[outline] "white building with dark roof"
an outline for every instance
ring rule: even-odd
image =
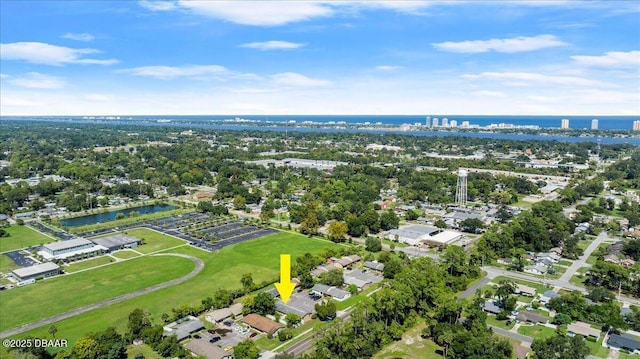
[[[91,241],[97,245],[107,248],[108,251],[116,251],[121,249],[130,248],[135,248],[141,244],[141,240],[135,237],[130,236],[125,234],[117,234],[110,236],[92,239]]]
[[[49,262],[44,263],[31,266],[13,270],[12,269],[11,273],[17,280],[22,281],[32,279],[45,278],[57,275],[60,273],[60,268],[57,264]]]
[[[83,238],[77,238],[69,240],[55,242],[42,245],[42,250],[38,252],[39,255],[48,260],[63,260],[85,258],[91,257],[107,251],[107,248],[96,244]]]
[[[460,232],[440,229],[440,228],[421,225],[413,225],[399,229],[390,230],[385,237],[388,239],[415,246],[423,244],[441,246],[450,244],[461,238],[464,235]]]
[[[163,327],[164,332],[163,336],[175,335],[178,341],[186,338],[190,336],[190,334],[201,330],[205,328],[202,322],[197,318],[192,316],[188,316],[180,319],[167,325]]]

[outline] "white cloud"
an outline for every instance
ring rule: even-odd
[[[0,96],[0,102],[3,108],[16,107],[29,107],[27,108],[37,107],[42,105],[42,103],[34,101],[29,99],[17,97],[7,96]],[[6,112],[1,114],[6,115]]]
[[[99,50],[87,48],[81,49],[77,49],[38,42],[18,42],[12,43],[0,44],[0,57],[4,60],[23,60],[31,63],[57,66],[61,66],[65,64],[88,64],[109,65],[117,63],[119,60],[111,59],[101,59],[85,58],[86,55],[99,53]]]
[[[31,72],[22,77],[13,77],[8,82],[15,86],[27,88],[42,89],[56,89],[61,88],[65,86],[65,81],[60,78],[35,72]]]
[[[61,37],[65,38],[78,41],[89,42],[94,40],[95,38],[96,37],[91,34],[87,33],[67,33]]]
[[[328,80],[310,78],[301,74],[292,72],[286,72],[284,73],[279,73],[271,76],[276,83],[280,85],[296,87],[322,87],[331,86],[332,82]]]
[[[169,1],[147,0],[142,0],[138,3],[143,7],[153,11],[165,11],[178,9],[178,6],[175,1]]]
[[[247,43],[240,45],[240,47],[257,49],[265,51],[268,50],[284,50],[300,48],[306,45],[301,43],[296,43],[285,41],[266,41],[264,42],[255,42]]]
[[[392,71],[397,70],[402,68],[402,66],[384,65],[378,65],[380,66],[376,66],[376,69],[380,71]]]
[[[435,48],[443,51],[463,53],[482,53],[492,51],[504,53],[511,53],[531,51],[552,47],[563,46],[568,44],[562,41],[553,35],[540,35],[531,37],[519,36],[519,37],[503,39],[477,40],[454,42],[432,43]]]
[[[228,71],[225,67],[217,65],[188,65],[186,66],[181,66],[177,67],[173,66],[146,66],[116,70],[117,73],[121,73],[130,74],[135,76],[150,77],[161,79],[167,79],[183,77],[203,77],[228,73]]]
[[[10,76],[10,75],[2,73],[0,73],[0,79],[9,78]]]
[[[223,20],[239,24],[259,26],[277,26],[300,21],[308,20],[312,18],[329,16],[333,14],[332,8],[325,4],[308,1],[293,1],[289,2],[273,1],[196,1],[182,0],[178,2],[180,6],[200,15]]]
[[[102,94],[94,93],[90,93],[88,94],[84,94],[82,97],[83,99],[91,101],[96,101],[101,102],[110,101],[112,100],[111,96]]]
[[[471,92],[472,95],[482,97],[505,97],[506,95],[504,92],[496,91],[480,90],[482,91],[477,91]]]
[[[591,80],[574,76],[555,76],[526,72],[485,72],[476,75],[468,74],[463,75],[460,77],[468,79],[485,79],[502,81],[508,84],[525,85],[533,83],[538,84],[548,84],[570,86],[591,86],[612,87],[616,87],[615,85],[599,81]]]
[[[637,69],[640,64],[640,51],[630,51],[628,52],[608,52],[601,56],[571,56],[572,59],[581,65],[599,67],[615,68],[624,67],[634,67]]]

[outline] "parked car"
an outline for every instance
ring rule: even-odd
[[[211,343],[215,343],[221,340],[221,337],[217,336],[213,337],[208,341]]]
[[[224,348],[224,351],[229,351],[233,349],[233,347],[232,346],[228,346]]]
[[[252,333],[249,337],[249,338],[253,338],[257,336],[258,334],[254,332],[255,333]]]

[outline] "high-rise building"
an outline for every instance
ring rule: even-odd
[[[457,127],[457,120],[451,120],[450,123],[450,127]]]
[[[432,123],[432,127],[439,127],[439,122],[438,118],[433,118]]]
[[[457,206],[462,207],[466,206],[467,200],[467,180],[468,172],[461,168],[458,172],[458,178],[457,183],[456,196],[455,200]]]
[[[425,125],[428,127],[432,126],[431,125],[431,117],[429,116],[427,116],[425,121]]]
[[[470,122],[468,121],[462,121],[461,127],[466,128],[470,127]]]
[[[591,129],[593,130],[597,130],[598,128],[599,123],[598,119],[592,119],[591,124]]]
[[[442,127],[448,127],[449,123],[448,125],[448,120],[447,118],[443,118],[442,121]]]
[[[638,131],[640,131],[640,120],[637,120],[633,122],[633,130]]]
[[[561,122],[561,129],[569,129],[569,119],[562,119]]]

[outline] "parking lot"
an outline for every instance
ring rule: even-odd
[[[15,250],[17,251],[7,252],[3,254],[5,255],[12,259],[15,264],[21,267],[27,267],[32,266],[39,263],[32,259],[25,256],[20,250]]]

